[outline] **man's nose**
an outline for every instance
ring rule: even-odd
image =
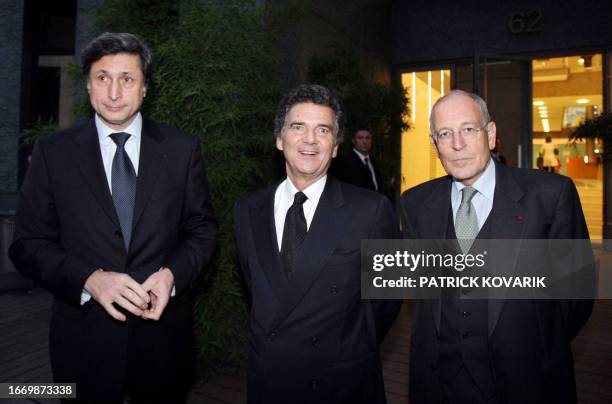
[[[122,89],[118,80],[113,80],[109,86],[108,91],[108,96],[111,100],[115,101],[121,98]]]
[[[314,130],[307,130],[304,136],[304,141],[308,143],[315,143],[316,141],[316,137],[315,130],[317,129],[312,129]]]
[[[458,131],[457,132],[453,132],[451,142],[452,140],[452,145],[453,149],[458,150],[460,150],[464,148],[466,144],[465,139],[464,139],[462,134]]]

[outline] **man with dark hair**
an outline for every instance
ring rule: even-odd
[[[464,288],[443,288],[436,299],[417,300],[411,336],[410,371],[410,403],[576,403],[576,395],[571,342],[590,316],[593,303],[591,299],[538,300],[534,299],[476,299]],[[458,254],[468,254],[477,240],[521,239],[522,243],[507,243],[494,249],[503,249],[504,263],[500,254],[491,253],[489,258],[498,260],[493,271],[506,266],[517,273],[535,268],[528,266],[534,256],[547,260],[545,251],[529,251],[529,239],[538,240],[559,239],[586,240],[585,257],[584,273],[586,281],[594,276],[588,233],[576,188],[569,178],[539,171],[514,168],[501,164],[490,156],[496,144],[496,126],[490,117],[485,102],[477,95],[454,89],[435,103],[430,114],[430,139],[448,175],[411,188],[403,194],[401,202],[404,221],[404,237],[408,239],[454,239]]]
[[[373,159],[370,153],[372,146],[372,135],[370,131],[363,129],[355,131],[352,138],[353,150],[335,159],[331,166],[330,173],[340,180],[351,184],[383,193],[381,177],[377,162]]]
[[[395,238],[399,230],[389,201],[376,193],[340,182],[326,175],[330,162],[335,155],[341,134],[340,123],[342,112],[335,96],[326,88],[316,85],[301,85],[287,93],[280,103],[275,121],[276,147],[284,154],[287,177],[277,185],[259,191],[238,202],[235,209],[235,233],[242,272],[251,297],[251,336],[248,384],[248,403],[351,403],[385,403],[385,396],[378,348],[399,309],[399,301],[362,301],[360,290],[360,245],[362,239]]]
[[[122,403],[125,395],[129,395],[132,403],[180,403],[184,401],[192,380],[192,300],[190,287],[213,253],[217,232],[198,140],[172,127],[147,120],[139,113],[151,75],[151,54],[144,41],[129,33],[104,33],[92,40],[82,52],[82,62],[91,104],[96,113],[94,118],[82,125],[64,130],[39,140],[34,149],[29,169],[21,189],[14,241],[8,253],[19,270],[54,294],[50,336],[50,355],[55,382],[76,383],[77,401],[84,403]]]

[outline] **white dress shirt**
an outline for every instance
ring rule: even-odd
[[[124,148],[134,168],[137,177],[138,174],[140,149],[142,126],[142,116],[139,111],[135,118],[125,130],[118,131],[107,126],[97,114],[95,114],[95,121],[100,147],[102,160],[109,189],[112,195],[112,163],[117,147],[115,143],[109,136],[114,133],[121,132],[131,134],[125,144]],[[83,290],[81,296],[81,306],[91,299],[91,295],[87,291]],[[175,296],[175,286],[172,287],[171,296]]]
[[[472,186],[477,191],[471,200],[471,202],[476,213],[478,221],[478,228],[480,232],[492,209],[496,181],[495,170],[495,163],[490,158],[487,168]],[[451,202],[453,214],[453,223],[455,222],[458,209],[460,205],[462,197],[462,191],[465,185],[455,179],[451,188]]]
[[[129,126],[124,131],[118,131],[107,126],[96,113],[95,116],[95,123],[98,135],[102,159],[108,185],[112,193],[111,181],[112,171],[112,163],[117,147],[115,143],[109,136],[114,133],[121,132],[130,134],[124,146],[126,152],[134,168],[136,175],[138,175],[140,149],[142,125],[142,117],[140,111]]]
[[[283,234],[285,218],[288,210],[293,204],[295,194],[300,191],[294,185],[288,177],[276,188],[274,203],[274,215],[278,246],[279,252],[281,248]],[[309,229],[315,213],[320,198],[324,189],[326,183],[327,175],[325,175],[302,191],[308,198],[302,206],[306,220],[307,225],[307,229]]]

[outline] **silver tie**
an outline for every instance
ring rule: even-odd
[[[460,247],[464,254],[467,254],[478,234],[478,222],[476,213],[471,201],[478,191],[471,187],[465,187],[462,191],[462,199],[456,215],[455,224],[455,232]]]

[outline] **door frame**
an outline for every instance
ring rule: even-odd
[[[472,92],[482,97],[487,102],[488,95],[487,80],[487,72],[486,65],[488,60],[493,60],[497,62],[509,61],[512,62],[519,62],[521,65],[521,74],[522,78],[520,92],[525,95],[520,100],[521,120],[520,124],[521,130],[519,145],[518,162],[517,166],[523,168],[531,168],[533,163],[532,159],[533,139],[532,110],[533,95],[532,72],[532,66],[533,58],[525,56],[508,55],[489,53],[483,53],[475,52],[472,62],[473,73],[472,76]],[[485,86],[481,89],[480,80],[482,75]]]

